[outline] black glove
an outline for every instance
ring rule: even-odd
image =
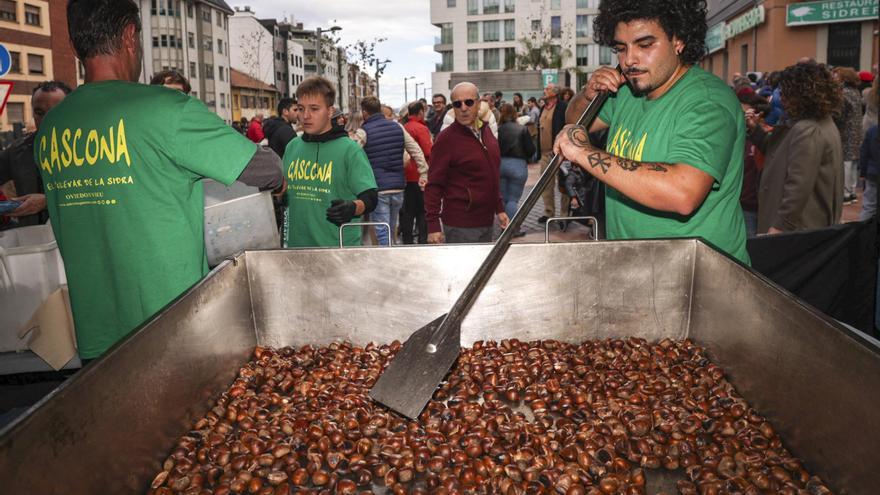
[[[349,200],[335,199],[331,201],[331,206],[326,210],[327,220],[335,225],[340,226],[351,221],[356,212],[356,206],[354,202]]]

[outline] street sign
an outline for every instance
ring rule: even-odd
[[[6,104],[13,87],[13,83],[9,81],[0,81],[0,115],[1,117],[5,109]]]
[[[12,61],[11,55],[8,49],[0,42],[0,77],[7,75],[11,69]]]
[[[542,69],[541,74],[543,87],[547,87],[551,83],[559,86],[559,75],[557,69]]]
[[[876,20],[880,14],[880,0],[838,0],[836,1],[821,1],[794,3],[790,4],[786,7],[786,26],[795,26],[869,20]]]

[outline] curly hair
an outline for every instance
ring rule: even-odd
[[[599,7],[599,12],[594,21],[594,39],[599,45],[613,46],[615,29],[619,23],[626,23],[636,20],[657,20],[670,39],[674,36],[684,42],[685,47],[680,56],[682,62],[688,65],[696,64],[707,52],[705,42],[707,30],[707,8],[705,0],[601,0]]]
[[[780,77],[780,87],[783,107],[788,117],[793,120],[810,119],[819,120],[831,115],[842,105],[843,98],[840,84],[835,81],[830,70],[826,66],[815,63],[798,63],[783,70]]]

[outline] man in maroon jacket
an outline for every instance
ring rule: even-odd
[[[432,149],[427,185],[425,189],[425,205],[428,228],[428,242],[433,244],[491,242],[494,218],[497,214],[501,228],[506,228],[509,222],[500,193],[500,149],[497,141],[488,125],[476,119],[480,101],[478,89],[473,83],[460,83],[454,87],[451,96],[455,122],[439,134]]]

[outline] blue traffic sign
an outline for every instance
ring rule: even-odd
[[[0,42],[0,77],[2,77],[9,73],[11,69],[12,60],[11,55],[8,49]]]

